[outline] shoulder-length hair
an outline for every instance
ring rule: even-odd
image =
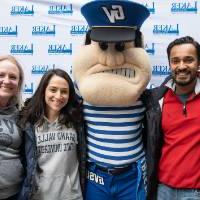
[[[29,122],[34,125],[38,125],[38,126],[42,125],[46,111],[45,92],[51,78],[55,75],[63,78],[68,82],[69,86],[69,96],[68,103],[61,109],[60,113],[60,117],[59,119],[62,124],[66,124],[72,123],[73,125],[80,120],[80,111],[78,101],[76,100],[75,91],[73,84],[73,83],[70,77],[64,70],[58,69],[53,69],[46,72],[41,79],[41,80],[33,96],[25,102],[25,105],[21,113],[21,116],[20,125],[24,126],[27,122]]]
[[[11,62],[12,63],[18,68],[19,72],[19,76],[18,91],[16,95],[12,97],[14,98],[11,99],[12,102],[12,99],[16,99],[18,101],[16,102],[19,107],[21,107],[22,103],[22,87],[24,79],[24,73],[21,65],[15,57],[11,55],[0,55],[0,62],[5,61],[6,61],[6,60]]]

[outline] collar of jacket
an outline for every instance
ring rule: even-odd
[[[176,86],[174,81],[171,79],[170,79],[166,81],[165,86],[173,90],[174,92],[175,90],[175,86]],[[200,78],[197,78],[197,79],[194,91],[196,96],[197,95],[200,93]]]
[[[24,129],[26,135],[33,141],[35,141],[34,124],[33,126],[30,122],[27,122]]]

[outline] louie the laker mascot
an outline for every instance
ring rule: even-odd
[[[149,15],[147,8],[140,4],[131,1],[121,0],[114,0],[110,1],[106,0],[100,0],[87,3],[80,9],[89,24],[90,30],[86,36],[86,41],[74,59],[73,68],[74,78],[80,98],[83,100],[83,108],[87,134],[88,160],[88,170],[86,190],[86,200],[144,200],[146,196],[145,186],[146,178],[145,152],[143,143],[142,126],[145,109],[140,97],[149,82],[151,73],[149,60],[145,51],[142,47],[142,35],[140,31],[141,25]]]

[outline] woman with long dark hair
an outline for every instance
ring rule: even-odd
[[[22,127],[24,131],[25,143],[25,153],[26,173],[26,177],[23,184],[22,190],[19,197],[20,200],[30,199],[39,200],[70,200],[74,199],[78,200],[82,200],[81,185],[84,189],[85,169],[84,171],[85,142],[82,119],[78,104],[75,97],[75,93],[72,81],[68,74],[64,71],[60,69],[53,69],[45,73],[42,78],[37,89],[32,98],[27,101],[21,113],[21,119],[19,123]],[[79,174],[79,168],[83,168],[82,169]]]

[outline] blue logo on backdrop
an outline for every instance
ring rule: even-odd
[[[153,66],[152,75],[170,75],[171,73],[170,67],[169,66],[159,65],[155,65]]]
[[[145,44],[145,48],[146,52],[150,55],[154,55],[155,53],[155,43],[150,43],[152,44]]]
[[[26,94],[33,94],[34,83],[33,85],[32,81],[29,85],[27,84],[24,85],[23,93]]]
[[[25,54],[29,55],[33,55],[33,44],[28,45],[26,44],[24,45],[14,44],[9,47],[11,47],[10,49],[10,53],[13,54],[20,54],[27,55]]]
[[[155,2],[151,2],[151,6],[150,3],[147,3],[143,4],[149,11],[151,14],[155,14]]]
[[[18,28],[16,24],[15,26],[11,27],[13,26],[0,26],[0,36],[17,36],[18,34]]]
[[[71,26],[70,34],[73,35],[85,35],[89,29],[89,26],[87,25],[75,25]]]
[[[32,68],[31,73],[34,74],[38,74],[36,75],[41,74],[43,74],[47,72],[47,71],[51,69],[55,69],[55,64],[49,65],[51,64],[47,65],[49,64],[42,64],[38,65],[32,65]]]
[[[19,15],[25,16],[23,15],[30,16],[34,15],[34,7],[33,5],[31,6],[12,6],[11,8],[10,15],[14,16],[18,15],[21,16]]]
[[[173,25],[167,24],[169,25],[165,24],[167,25],[162,24],[164,25],[154,25],[153,28],[153,34],[172,34],[179,35],[179,24]]]
[[[193,2],[186,2],[172,3],[171,6],[171,12],[174,13],[197,13],[198,9],[197,8],[197,1]]]
[[[73,11],[72,4],[67,4],[69,5],[53,5],[49,6],[48,14],[59,15],[64,14],[68,14],[72,15]]]
[[[72,55],[72,44],[71,42],[68,46],[65,44],[50,44],[48,49],[48,53],[51,54],[65,54]]]
[[[50,26],[44,25],[40,25],[42,26],[33,26],[32,29],[32,35],[37,36],[55,36],[56,32],[56,25],[48,25]]]

